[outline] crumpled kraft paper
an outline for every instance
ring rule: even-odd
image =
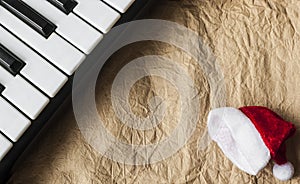
[[[156,76],[145,77],[136,82],[130,92],[129,103],[133,113],[144,118],[149,114],[148,100],[155,95],[163,96],[169,104],[163,120],[158,126],[151,130],[142,131],[132,129],[120,122],[113,110],[111,102],[110,91],[113,79],[121,68],[135,58],[147,55],[160,55],[168,58],[184,66],[195,82],[195,87],[198,91],[200,113],[196,129],[186,145],[169,158],[157,163],[139,166],[121,164],[104,157],[85,141],[75,121],[71,103],[67,104],[65,108],[51,120],[51,125],[42,138],[36,142],[27,157],[16,170],[8,183],[41,183],[45,184],[56,183],[77,183],[81,184],[98,183],[242,183],[281,183],[272,176],[272,164],[270,164],[256,176],[251,176],[241,171],[229,161],[215,143],[211,142],[208,146],[199,150],[199,141],[206,131],[206,118],[210,107],[210,86],[206,75],[191,57],[181,50],[169,44],[152,41],[129,44],[113,55],[105,66],[98,78],[96,97],[97,109],[108,131],[119,140],[131,144],[142,144],[157,143],[170,134],[176,125],[180,108],[179,100],[180,96],[173,85],[166,80]],[[223,73],[226,87],[226,105],[236,107],[247,105],[260,105],[269,107],[287,120],[295,123],[298,131],[300,123],[300,81],[300,17],[299,13],[300,1],[252,1],[248,0],[242,1],[237,0],[231,1],[223,0],[207,1],[199,0],[179,1],[163,0],[156,4],[145,18],[163,19],[173,21],[185,26],[198,33],[212,50],[216,57],[216,63],[220,66]],[[300,163],[300,133],[297,132],[295,136],[287,142],[288,157],[295,167],[295,176],[289,183],[300,183]]]

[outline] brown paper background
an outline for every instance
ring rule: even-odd
[[[189,72],[194,79],[201,98],[199,105],[201,113],[197,128],[187,145],[171,157],[161,162],[152,165],[142,166],[129,166],[117,163],[103,157],[84,141],[75,121],[71,104],[67,104],[65,109],[52,119],[51,125],[43,137],[39,139],[26,158],[15,171],[9,183],[47,184],[54,183],[77,183],[81,184],[100,183],[247,183],[281,183],[273,177],[271,163],[256,176],[251,176],[241,171],[226,158],[216,144],[212,143],[203,151],[199,151],[198,142],[205,129],[207,113],[210,109],[209,98],[209,85],[205,76],[201,70],[189,56],[170,45],[157,42],[143,42],[127,46],[115,54],[106,65],[98,80],[97,93],[96,99],[100,116],[107,120],[105,125],[109,131],[119,139],[130,143],[139,144],[146,142],[156,142],[169,133],[176,124],[176,114],[179,109],[176,90],[165,80],[151,76],[145,78],[136,83],[131,92],[130,102],[133,112],[143,116],[147,115],[147,100],[154,94],[164,95],[172,105],[160,128],[142,133],[128,128],[119,122],[112,111],[109,94],[113,78],[124,64],[135,58],[149,54],[162,55],[167,57],[186,66]],[[150,14],[145,18],[155,18],[174,21],[187,27],[199,33],[207,44],[211,47],[224,74],[227,89],[226,93],[228,106],[238,107],[246,105],[261,105],[271,108],[287,120],[295,123],[298,131],[294,137],[288,141],[288,158],[294,165],[296,170],[294,178],[286,183],[300,183],[300,145],[299,140],[300,110],[300,20],[300,1],[295,1],[223,0],[208,1],[196,0],[182,1],[162,0],[153,7]]]

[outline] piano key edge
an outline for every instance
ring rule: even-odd
[[[8,153],[0,162],[0,184],[5,183],[11,176],[14,171],[26,156],[30,151],[36,140],[38,140],[40,136],[42,136],[44,131],[46,131],[48,126],[51,126],[48,122],[53,116],[64,108],[65,104],[70,103],[73,78],[71,75],[67,82],[57,94],[50,102],[40,115],[32,124]],[[157,0],[148,0],[147,2],[143,0],[136,0],[122,17],[118,21],[115,25],[116,26],[132,20],[135,20],[143,16],[156,1]]]

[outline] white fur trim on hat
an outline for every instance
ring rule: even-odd
[[[278,179],[284,181],[288,180],[292,177],[294,173],[294,169],[293,165],[289,162],[286,163],[282,165],[275,164],[273,167],[273,175]]]
[[[269,150],[263,141],[259,133],[249,118],[243,113],[239,110],[234,108],[228,107],[213,109],[209,114],[208,119],[208,131],[212,139],[217,142],[217,143],[222,150],[225,155],[238,167],[242,170],[252,175],[256,175],[260,170],[266,166],[270,159],[270,154]]]

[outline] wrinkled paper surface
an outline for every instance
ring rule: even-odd
[[[124,125],[114,114],[111,103],[110,91],[113,79],[122,67],[135,58],[147,55],[161,55],[181,64],[185,67],[194,80],[200,98],[199,105],[200,109],[199,120],[195,131],[185,146],[172,156],[160,162],[143,166],[131,166],[118,163],[104,157],[86,142],[78,129],[70,103],[51,120],[51,125],[42,137],[35,144],[25,159],[16,170],[11,178],[9,183],[41,183],[45,184],[56,183],[88,183],[221,183],[281,183],[272,176],[272,162],[256,176],[251,176],[241,171],[228,160],[217,145],[212,142],[206,147],[199,149],[199,143],[206,130],[206,118],[211,107],[209,103],[210,93],[209,83],[204,73],[186,53],[171,45],[153,41],[149,41],[126,46],[113,55],[100,74],[98,80],[96,96],[97,107],[99,114],[104,121],[106,129],[119,140],[133,144],[157,143],[170,133],[176,124],[178,118],[177,113],[180,108],[178,101],[179,95],[174,87],[168,81],[155,76],[146,77],[140,80],[133,86],[129,100],[133,113],[142,116],[147,116],[149,109],[146,102],[156,93],[167,99],[169,107],[162,122],[155,129],[144,131],[134,130]],[[145,18],[153,18],[173,21],[185,26],[198,33],[211,48],[216,57],[216,61],[222,69],[226,86],[226,106],[238,107],[248,105],[256,105],[267,106],[279,114],[288,121],[294,122],[298,128],[295,136],[287,142],[288,157],[295,167],[295,176],[289,183],[300,183],[300,135],[299,131],[300,119],[300,17],[300,1],[261,1],[257,0],[233,1],[220,0],[210,1],[195,0],[181,1],[162,0],[154,6]]]

